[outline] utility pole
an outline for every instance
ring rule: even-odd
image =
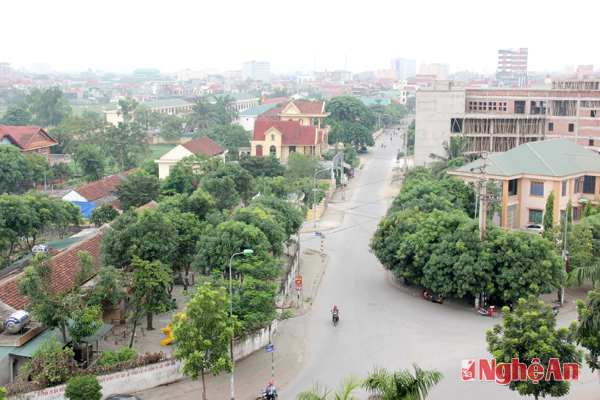
[[[486,217],[487,189],[486,166],[486,153],[482,153],[482,158],[483,162],[481,167],[482,177],[480,189],[480,195],[479,202],[480,200],[479,211],[479,225],[480,241],[483,242],[483,238],[486,227]]]
[[[567,245],[567,235],[569,216],[570,206],[569,208],[570,203],[570,201],[565,212],[565,234],[563,244],[564,242],[564,248],[562,253],[562,257],[564,264],[564,270],[566,274],[567,272],[567,249],[566,251]],[[561,292],[561,296],[560,300],[561,302],[561,306],[564,306],[564,296],[565,290],[563,285]]]
[[[403,167],[404,173],[405,175],[408,169],[407,164],[407,157],[408,149],[407,142],[408,132],[408,128],[409,127],[405,128],[404,139],[404,160]]]

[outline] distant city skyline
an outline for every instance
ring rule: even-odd
[[[33,0],[26,7],[36,11],[28,14],[27,24],[44,29],[23,29],[21,18],[8,18],[3,21],[3,32],[18,32],[14,39],[4,40],[0,52],[0,61],[10,62],[14,69],[45,64],[51,65],[55,71],[76,71],[100,70],[118,73],[139,68],[156,68],[163,72],[174,72],[186,68],[196,69],[241,70],[243,61],[262,60],[270,62],[271,70],[291,73],[312,71],[317,70],[375,71],[389,68],[391,58],[415,59],[417,65],[435,63],[450,64],[450,73],[466,70],[491,73],[497,70],[498,49],[525,47],[529,49],[528,71],[562,71],[566,65],[600,65],[600,54],[581,42],[574,41],[563,32],[576,32],[576,37],[595,38],[594,24],[582,24],[572,18],[561,19],[560,29],[548,29],[548,25],[556,19],[556,9],[542,3],[505,0],[499,8],[497,4],[466,1],[405,4],[387,0],[377,3],[373,13],[364,14],[359,7],[339,7],[338,2],[307,0],[302,8],[288,7],[273,0],[263,0],[259,6],[239,0],[226,3],[200,3],[183,0],[170,5],[185,15],[210,16],[199,23],[185,23],[179,18],[163,18],[153,9],[143,9],[136,3],[106,0],[101,7],[85,6],[75,0],[59,0],[51,3]],[[2,7],[5,15],[23,15],[27,10],[19,2],[9,2]],[[596,1],[577,2],[578,9],[591,13],[600,8]],[[294,24],[293,21],[321,21],[317,29],[308,29],[305,24]],[[273,29],[269,21],[291,21],[282,30]],[[517,25],[521,29],[504,29]]]

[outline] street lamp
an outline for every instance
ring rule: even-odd
[[[234,256],[244,254],[246,255],[254,253],[252,249],[246,249],[242,252],[235,253],[230,257],[229,269],[229,273],[230,277],[229,281],[230,297],[230,319],[232,319],[232,260]],[[232,365],[231,378],[231,400],[234,400],[234,369],[235,365],[234,350],[234,332],[232,333],[231,346],[230,350],[231,350]],[[233,319],[232,321],[232,329],[234,330]]]
[[[319,172],[328,171],[329,169],[330,168],[326,168],[315,172],[314,177],[314,182],[313,195],[314,193],[313,200],[313,216],[314,226],[312,227],[316,228],[316,211],[317,207],[316,202],[316,190],[317,192],[316,185],[316,176]]]

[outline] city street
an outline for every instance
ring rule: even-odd
[[[386,178],[396,151],[395,140],[400,141],[400,136],[392,137],[392,146],[382,149],[380,145],[382,140],[390,141],[390,136],[381,135],[375,150],[369,149],[370,159],[349,199],[348,211],[340,228],[326,233],[326,249],[331,258],[312,306],[312,313],[285,322],[283,331],[304,339],[308,350],[301,370],[295,379],[280,389],[281,399],[293,399],[298,392],[309,389],[315,381],[333,388],[351,371],[363,377],[377,365],[392,371],[410,367],[414,361],[423,369],[438,369],[446,377],[430,394],[429,399],[516,399],[522,396],[492,382],[461,382],[461,358],[488,358],[484,332],[502,320],[479,317],[470,309],[449,304],[439,305],[424,301],[408,291],[398,289],[387,280],[387,274],[368,248],[370,238],[389,205],[389,200],[382,200],[378,192],[389,183]],[[574,382],[569,399],[597,399],[600,388],[595,375],[584,367],[579,384]],[[302,237],[303,246],[317,248],[319,243],[312,234],[308,233]],[[333,327],[330,311],[334,304],[340,309],[340,323]],[[561,315],[559,323],[566,324],[577,316],[574,312],[567,316]]]

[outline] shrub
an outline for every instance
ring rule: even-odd
[[[5,400],[6,398],[6,388],[2,387],[0,387],[0,400]]]
[[[101,392],[102,388],[95,375],[87,375],[70,378],[65,389],[65,398],[72,400],[99,400],[103,397]]]
[[[44,340],[34,352],[30,361],[21,369],[21,374],[25,379],[29,378],[30,380],[38,382],[45,387],[57,385],[66,382],[71,375],[72,371],[77,369],[73,358],[74,354],[72,349],[67,347],[63,349],[62,344],[56,341],[56,335],[52,335],[51,340]]]
[[[101,353],[101,360],[99,365],[105,366],[114,365],[118,363],[128,361],[136,358],[138,354],[136,350],[123,346],[119,352],[115,352],[114,350],[106,350]]]

